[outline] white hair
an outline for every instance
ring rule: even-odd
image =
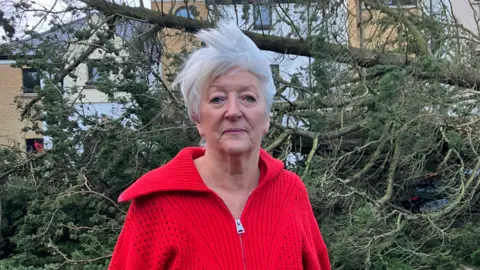
[[[180,85],[180,89],[183,95],[190,119],[194,121],[199,119],[199,111],[201,91],[209,83],[216,78],[226,73],[236,67],[246,70],[250,72],[259,78],[262,88],[267,106],[266,115],[270,112],[276,90],[274,85],[272,73],[269,62],[253,41],[249,38],[237,27],[235,23],[223,22],[217,23],[217,28],[199,31],[196,36],[207,45],[206,46],[196,50],[189,56],[174,82],[173,85]]]

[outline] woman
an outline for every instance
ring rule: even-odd
[[[195,124],[205,143],[203,147],[187,147],[167,164],[144,175],[120,195],[119,202],[133,201],[130,207],[111,260],[110,269],[306,269],[330,269],[328,253],[312,211],[305,185],[297,175],[283,169],[283,163],[272,157],[260,147],[262,138],[269,128],[269,112],[272,105],[275,89],[269,64],[256,45],[234,25],[221,23],[217,28],[196,34],[207,46],[194,52],[186,62],[176,81],[180,85],[190,117]]]

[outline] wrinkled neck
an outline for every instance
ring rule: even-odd
[[[198,162],[200,166],[199,170],[207,185],[212,185],[217,189],[230,192],[251,192],[258,184],[260,174],[259,163],[259,151],[253,151],[240,155],[225,155],[209,149],[207,148],[204,156],[200,158]]]

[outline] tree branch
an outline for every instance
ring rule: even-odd
[[[292,130],[293,134],[312,139],[318,138],[320,140],[330,140],[339,138],[356,131],[360,130],[362,126],[362,124],[356,124],[346,127],[333,131],[325,133],[322,133],[309,131],[297,129],[292,129],[275,122],[272,122],[274,126],[285,131]]]
[[[292,133],[292,131],[287,130],[277,137],[275,141],[265,148],[266,151],[269,152],[273,151],[273,150],[281,145]]]
[[[64,259],[65,261],[62,265],[62,267],[65,263],[78,264],[85,264],[100,260],[103,260],[111,257],[112,255],[113,254],[109,254],[95,258],[91,259],[76,260],[70,259],[68,258],[67,254],[66,254],[61,251],[60,251],[58,247],[54,245],[53,241],[49,238],[49,243],[48,241],[47,247],[54,249],[56,253],[60,254]]]
[[[107,14],[114,14],[141,21],[145,21],[154,24],[169,28],[180,29],[192,33],[202,29],[210,28],[214,25],[208,21],[191,19],[165,14],[152,10],[139,7],[131,7],[107,2],[103,0],[82,0],[84,3],[97,10]],[[362,67],[372,67],[378,65],[406,66],[416,59],[416,58],[402,54],[394,53],[383,53],[365,49],[324,42],[321,46],[325,55],[334,58],[334,61],[341,63],[354,63]],[[442,83],[453,85],[457,85],[462,87],[480,89],[480,70],[458,65],[445,61],[442,67],[437,69],[437,72],[430,72],[427,67],[418,66],[412,69],[411,75],[420,79],[435,79]],[[245,31],[243,32],[254,41],[260,49],[285,54],[290,54],[310,57],[314,56],[309,47],[310,41],[267,35]]]
[[[24,168],[33,161],[40,159],[46,156],[46,151],[44,151],[40,153],[35,155],[27,160],[23,163],[17,165],[7,171],[2,173],[0,176],[0,186],[7,182],[8,178],[8,176],[16,171]]]
[[[471,185],[476,178],[478,182],[479,181],[480,181],[477,176],[478,176],[476,172],[480,169],[480,159],[477,159],[475,166],[472,173],[466,182],[464,180],[464,175],[462,175],[462,179],[461,183],[460,190],[456,195],[453,201],[449,203],[446,207],[437,212],[432,213],[428,216],[434,217],[438,217],[444,215],[448,213],[456,207],[462,200]],[[463,174],[464,168],[462,163],[461,170],[462,174]],[[459,156],[461,155],[455,150],[453,151]],[[475,190],[471,191],[475,193]]]
[[[367,164],[351,178],[341,182],[345,183],[343,184],[348,184],[361,178],[374,166],[386,144],[387,140],[381,138],[380,141],[381,141],[379,145],[377,147],[375,151],[372,155]]]
[[[428,47],[428,44],[422,35],[411,21],[406,18],[403,14],[380,3],[375,0],[361,0],[366,4],[373,7],[390,16],[397,18],[401,23],[405,25],[417,42],[420,48],[423,55],[431,56],[431,53]]]
[[[66,68],[61,72],[54,77],[53,84],[56,84],[64,80],[64,79],[67,75],[73,71],[91,55],[95,50],[96,49],[101,46],[101,43],[97,42],[95,42],[90,45],[87,48],[81,55],[77,58]],[[36,103],[40,101],[40,97],[36,96],[38,97],[35,97],[26,104],[22,111],[21,116],[21,120],[24,120],[27,115],[28,115],[32,108]]]
[[[387,188],[385,193],[384,196],[377,201],[377,206],[382,206],[387,202],[389,201],[392,195],[393,191],[393,184],[395,176],[395,174],[399,161],[400,150],[400,146],[399,139],[397,139],[395,144],[394,147],[394,151],[388,173],[387,184]]]
[[[310,107],[309,103],[305,101],[301,100],[303,101],[298,101],[288,102],[284,101],[280,102],[274,102],[272,108],[275,110],[289,111],[294,110],[300,110],[309,109]]]
[[[2,223],[2,205],[1,196],[0,198],[0,240],[2,239],[2,235],[1,231],[2,225],[1,227]]]
[[[313,140],[313,144],[311,150],[309,154],[306,162],[306,166],[304,171],[302,174],[302,179],[304,179],[306,177],[311,166],[311,161],[312,163],[313,158],[318,147],[318,137],[315,137]]]

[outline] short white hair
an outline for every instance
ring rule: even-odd
[[[262,88],[267,106],[266,115],[270,112],[276,90],[269,62],[253,41],[249,38],[239,29],[235,23],[222,21],[218,23],[216,28],[199,31],[195,36],[205,43],[206,47],[199,48],[191,54],[185,62],[182,69],[177,76],[173,84],[175,86],[179,84],[189,116],[192,121],[199,120],[199,108],[201,100],[201,92],[204,87],[213,80],[218,77],[237,67],[246,70],[250,72],[259,78]]]

